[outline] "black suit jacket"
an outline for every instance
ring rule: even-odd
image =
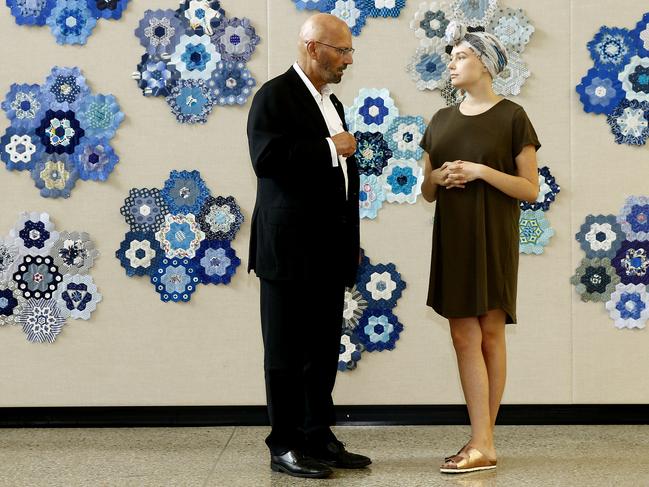
[[[358,202],[359,178],[355,157],[347,158],[348,198],[345,198],[345,184],[341,166],[333,168],[329,144],[326,139],[330,134],[317,103],[296,71],[291,67],[287,72],[265,83],[255,95],[249,114],[247,129],[250,155],[258,184],[256,202],[252,222],[248,271],[254,270],[260,278],[279,280],[323,278],[342,279],[349,287],[355,282],[359,253],[359,215]],[[343,106],[333,94],[331,99],[346,129]]]

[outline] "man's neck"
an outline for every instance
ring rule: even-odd
[[[297,63],[300,68],[310,81],[319,93],[322,93],[323,87],[327,84],[317,77],[314,72],[309,69],[305,62],[298,60]]]

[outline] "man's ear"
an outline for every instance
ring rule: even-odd
[[[316,43],[312,41],[311,41],[306,44],[306,48],[308,56],[312,59],[317,60],[318,52],[317,54],[316,47]]]

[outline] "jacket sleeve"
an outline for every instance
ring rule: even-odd
[[[247,130],[250,154],[254,171],[259,178],[270,178],[288,176],[299,171],[303,174],[307,171],[310,175],[324,171],[331,166],[331,155],[329,145],[325,137],[303,137],[303,131],[299,129],[299,114],[292,117],[286,103],[282,103],[282,96],[276,96],[270,89],[263,89],[258,92],[253,100],[248,119]]]

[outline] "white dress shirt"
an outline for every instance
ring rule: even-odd
[[[324,85],[321,92],[318,91],[300,67],[296,61],[293,67],[305,84],[316,101],[328,128],[330,136],[338,134],[345,131],[339,115],[330,98],[332,91],[328,85]],[[329,137],[326,139],[330,148],[332,163],[332,167],[341,167],[343,173],[345,184],[345,192],[346,198],[348,191],[348,179],[346,158],[341,155],[338,155],[333,140]]]

